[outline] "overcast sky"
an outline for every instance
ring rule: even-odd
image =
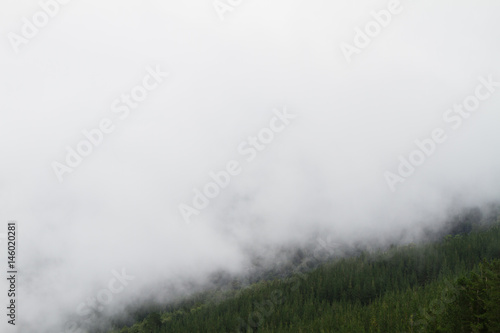
[[[424,228],[437,228],[456,207],[482,206],[500,200],[500,130],[500,4],[496,1],[401,1],[399,5],[390,1],[239,1],[71,0],[67,4],[42,0],[47,13],[36,0],[0,0],[0,234],[6,234],[8,220],[18,221],[18,318],[21,332],[75,332],[67,322],[84,318],[91,297],[104,299],[112,279],[124,270],[132,278],[98,311],[118,314],[124,306],[150,297],[151,288],[162,281],[181,288],[181,281],[203,282],[215,271],[243,272],[249,266],[249,252],[307,242],[318,229],[340,243],[410,241],[418,239]],[[6,267],[5,239],[1,239],[1,267]],[[9,332],[3,312],[1,326]],[[4,280],[1,293],[8,290]],[[159,297],[168,303],[169,295]]]

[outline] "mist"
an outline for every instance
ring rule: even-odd
[[[92,311],[106,317],[123,314],[125,309],[151,301],[164,304],[210,286],[215,272],[244,276],[256,255],[272,265],[282,248],[299,248],[319,241],[349,245],[405,243],[425,240],[425,230],[438,230],[459,210],[471,207],[483,208],[500,201],[500,137],[498,129],[500,115],[500,4],[494,1],[395,2],[391,1],[270,1],[106,1],[3,1],[0,5],[0,157],[1,267],[6,266],[5,236],[8,221],[17,220],[18,305],[17,332],[78,332]],[[28,27],[42,4],[51,3],[47,22]],[[365,27],[378,16],[380,31],[366,33]],[[16,332],[3,319],[2,332]]]

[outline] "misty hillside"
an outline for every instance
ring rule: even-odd
[[[238,288],[237,280],[233,282],[233,289],[229,291],[209,291],[177,303],[162,307],[148,313],[146,307],[134,315],[140,321],[129,327],[125,326],[109,331],[109,333],[184,332],[389,332],[500,332],[500,216],[494,224],[458,223],[455,228],[470,230],[461,233],[449,234],[432,243],[394,247],[385,251],[380,251],[331,260],[311,270],[302,271],[304,267],[299,267],[287,278],[263,280],[243,288]]]
[[[495,332],[497,229],[483,229],[497,220],[500,212],[500,0],[367,0],[0,0],[0,275],[1,304],[0,333],[235,332],[418,332],[417,322],[429,332]],[[440,298],[451,284],[458,286],[457,301],[441,306]],[[434,316],[421,312],[430,307],[441,313]]]

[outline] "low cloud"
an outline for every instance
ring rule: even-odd
[[[41,9],[37,3],[0,4],[1,51],[0,148],[0,235],[6,232],[7,220],[17,220],[19,231],[19,327],[22,332],[74,331],[91,309],[96,308],[101,319],[149,301],[168,302],[211,285],[217,271],[241,277],[257,258],[271,266],[285,249],[318,245],[341,244],[341,249],[358,244],[382,245],[423,239],[428,230],[439,230],[454,213],[465,207],[484,207],[500,199],[499,117],[500,94],[492,93],[457,130],[447,130],[447,139],[392,193],[383,174],[396,171],[399,156],[408,156],[415,148],[415,141],[432,137],[432,130],[443,126],[443,115],[476,91],[478,77],[499,79],[498,2],[443,4],[402,2],[404,9],[348,64],[338,45],[353,38],[353,28],[374,20],[370,13],[388,7],[389,1],[326,4],[322,2],[278,1],[271,4],[249,0],[237,6],[221,20],[210,1],[191,1],[186,3],[121,1],[70,1],[16,54],[7,35],[18,30],[24,19]],[[51,163],[64,162],[67,147],[76,148],[85,137],[82,131],[98,128],[102,119],[113,117],[115,127],[60,183]],[[226,170],[231,160],[239,160],[242,170],[187,224],[179,210],[179,203],[193,205],[194,190],[214,181],[211,172]],[[171,75],[121,121],[112,110],[113,101],[142,84],[148,68],[158,66]],[[269,141],[273,111],[284,108],[297,117],[277,135],[248,163],[237,148],[254,136]],[[134,279],[118,294],[109,289],[111,278],[123,270]]]

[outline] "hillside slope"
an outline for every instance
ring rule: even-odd
[[[256,283],[246,288],[229,292],[223,297],[216,292],[207,292],[175,305],[171,305],[148,314],[146,318],[129,327],[118,327],[109,333],[179,332],[419,332],[499,332],[500,276],[500,252],[500,222],[491,226],[478,228],[466,234],[445,237],[440,241],[426,244],[395,247],[386,252],[364,253],[356,257],[342,258],[322,265],[307,273],[298,272],[289,278]]]

